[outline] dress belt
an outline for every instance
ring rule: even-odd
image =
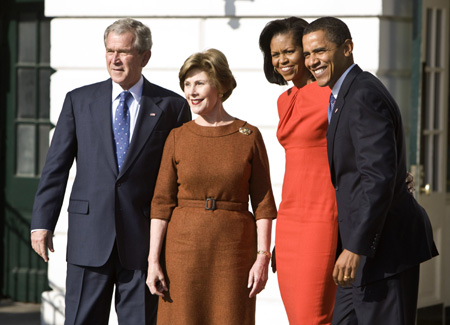
[[[204,208],[206,210],[215,210],[219,209],[233,211],[248,211],[248,203],[243,203],[227,201],[217,201],[213,198],[207,198],[204,200],[190,200],[182,199],[178,200],[178,207]]]

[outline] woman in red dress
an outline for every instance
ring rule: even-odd
[[[280,204],[277,218],[275,242],[276,250],[276,263],[280,293],[291,325],[298,324],[304,325],[331,324],[336,288],[332,278],[332,274],[336,253],[338,226],[334,187],[331,183],[327,155],[326,133],[328,125],[327,110],[330,93],[330,88],[319,87],[305,67],[301,43],[303,30],[309,24],[301,18],[291,17],[269,22],[261,33],[259,44],[264,56],[264,71],[268,82],[284,85],[289,81],[293,82],[293,87],[284,92],[278,100],[279,123],[277,133],[278,140],[285,150],[286,157],[285,174],[282,191],[282,200]]]
[[[332,274],[335,262],[338,230],[335,192],[331,182],[327,156],[326,133],[328,125],[327,110],[331,90],[327,87],[320,88],[304,65],[302,42],[303,29],[309,24],[304,20],[296,17],[270,21],[260,35],[259,45],[264,57],[264,71],[268,82],[285,85],[290,81],[294,84],[278,98],[279,122],[277,136],[280,143],[285,149],[286,156],[285,175],[283,183],[282,196],[277,219],[275,244],[276,248],[276,261],[280,291],[290,324],[312,325],[321,324],[331,324],[335,295],[337,288],[332,279]],[[414,192],[414,180],[409,172],[406,180],[409,191]]]

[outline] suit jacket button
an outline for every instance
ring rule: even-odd
[[[337,192],[339,190],[339,186],[336,186],[335,189]]]
[[[117,183],[117,187],[120,187],[122,184],[123,183]]]

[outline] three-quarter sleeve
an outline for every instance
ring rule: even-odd
[[[167,138],[165,144],[160,167],[156,184],[153,199],[151,205],[151,213],[150,215],[152,219],[160,219],[169,220],[175,207],[177,206],[177,194],[178,190],[177,177],[177,168],[175,158],[175,129],[170,132]]]
[[[255,134],[255,140],[253,149],[252,170],[250,180],[250,196],[253,212],[256,220],[261,219],[276,219],[277,212],[271,185],[269,162],[264,142],[261,134],[257,128]]]

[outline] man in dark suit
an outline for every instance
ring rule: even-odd
[[[313,22],[304,30],[303,47],[306,67],[311,71],[320,86],[328,86],[333,90],[330,99],[330,123],[327,135],[328,156],[332,182],[336,190],[338,210],[340,249],[333,273],[334,281],[339,285],[332,324],[414,324],[417,304],[419,273],[419,264],[437,255],[429,219],[425,211],[408,192],[405,181],[407,170],[403,128],[399,109],[392,96],[377,78],[354,64],[352,55],[353,45],[349,29],[340,19],[326,16]]]
[[[111,78],[105,81],[75,89],[67,94],[54,134],[35,199],[31,228],[32,248],[48,262],[47,248],[53,251],[52,234],[58,219],[71,166],[76,158],[76,174],[69,202],[66,297],[66,324],[107,324],[113,290],[115,286],[115,305],[120,324],[151,324],[156,322],[157,296],[151,296],[145,283],[149,242],[149,219],[150,207],[165,139],[171,129],[180,126],[191,119],[190,109],[185,99],[175,93],[147,81],[142,75],[142,70],[150,59],[152,42],[150,29],[138,21],[131,19],[120,19],[107,28],[104,35],[107,68]]]

